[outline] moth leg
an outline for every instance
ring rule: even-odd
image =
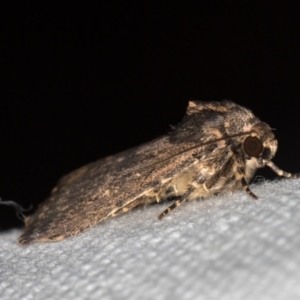
[[[24,208],[20,205],[15,202],[10,200],[2,201],[1,197],[0,199],[0,205],[5,205],[13,207],[15,209],[16,213],[18,219],[24,222],[24,221],[26,217],[24,213],[22,213],[28,211],[32,209],[32,207],[30,207],[27,209]]]
[[[243,188],[252,198],[257,199],[259,198],[250,190],[250,189],[244,177],[242,177],[241,182]]]
[[[158,218],[160,220],[164,217],[181,204],[185,201],[187,200],[190,195],[194,190],[196,188],[192,187],[181,197],[181,198],[177,200],[170,206],[159,215]]]
[[[272,161],[269,161],[265,164],[269,167],[278,175],[281,176],[288,178],[300,178],[300,173],[293,174],[288,172],[286,172],[277,167]]]

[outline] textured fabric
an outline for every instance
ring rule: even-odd
[[[260,197],[258,201],[253,200],[244,192],[239,192],[206,200],[186,203],[179,207],[167,217],[160,221],[156,218],[166,205],[156,205],[138,209],[105,222],[76,237],[57,243],[35,244],[25,248],[17,245],[16,240],[21,232],[16,230],[0,234],[0,299],[19,299],[148,299],[261,299],[300,299],[300,180],[283,180],[252,185],[252,190]]]

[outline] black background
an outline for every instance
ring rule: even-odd
[[[279,141],[279,150],[274,160],[282,169],[295,172],[300,170],[298,155],[300,149],[299,134],[299,55],[300,51],[299,2],[281,2],[278,6],[271,1],[253,2],[198,2],[198,4],[187,3],[142,1],[132,5],[127,2],[99,1],[98,7],[85,4],[33,6],[26,2],[2,12],[1,57],[0,132],[1,141],[0,152],[1,179],[0,184],[0,194],[3,200],[13,200],[27,207],[31,204],[35,206],[46,198],[52,188],[61,176],[89,162],[150,140],[167,132],[170,124],[176,125],[184,115],[188,100],[215,100],[230,99],[249,108],[261,119],[277,129],[275,133]],[[0,206],[0,229],[22,225],[11,208]],[[264,172],[264,177],[273,178],[271,172]]]

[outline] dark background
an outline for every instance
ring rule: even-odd
[[[299,2],[281,2],[278,6],[270,1],[242,4],[227,2],[221,5],[216,2],[208,4],[201,0],[197,5],[182,3],[141,1],[133,5],[128,2],[99,1],[99,6],[78,5],[74,3],[70,6],[56,5],[30,7],[29,3],[2,11],[1,56],[0,133],[1,140],[0,155],[1,176],[0,193],[3,200],[13,200],[27,207],[31,204],[35,206],[46,198],[52,188],[61,176],[87,163],[152,139],[167,132],[170,124],[176,125],[184,114],[189,99],[212,100],[230,99],[253,110],[256,115],[276,129],[276,135],[279,141],[279,150],[274,160],[283,169],[295,172],[300,170],[299,112],[298,103],[300,98],[299,39],[300,35],[299,18]],[[21,226],[12,208],[0,206],[0,228],[5,229],[14,226]],[[272,178],[272,172],[263,172],[265,177]]]

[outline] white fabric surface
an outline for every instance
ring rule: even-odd
[[[57,243],[34,244],[25,248],[17,245],[16,241],[21,231],[15,230],[0,234],[0,299],[73,299],[156,299],[244,299],[300,299],[300,180],[283,180],[252,185],[252,190],[260,197],[258,201],[252,200],[244,191],[213,198],[208,200],[185,203],[160,222],[156,217],[168,204],[150,206],[135,210],[101,224],[76,237]]]

